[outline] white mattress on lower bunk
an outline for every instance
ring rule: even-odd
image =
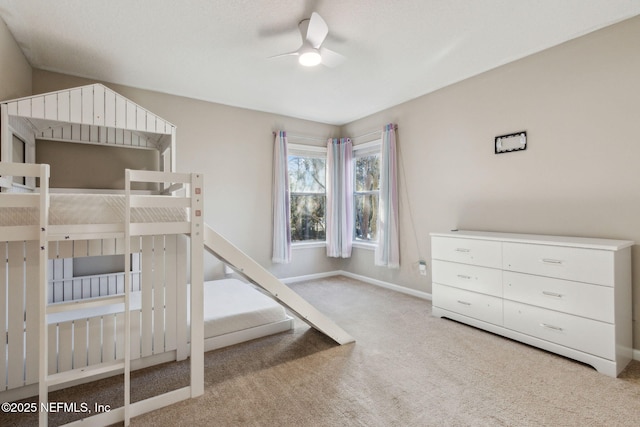
[[[288,319],[285,309],[251,285],[236,279],[222,279],[224,280],[207,281],[204,285],[204,330],[205,338],[209,338],[281,321]],[[122,311],[122,304],[114,304],[90,309],[82,309],[47,315],[48,324],[59,323],[117,313]],[[131,292],[131,310],[139,310],[141,306],[141,292]]]
[[[287,319],[286,313],[283,307],[251,285],[242,282],[236,279],[225,279],[205,282],[204,293],[204,324],[205,338],[226,334]],[[190,312],[188,318],[190,319]]]

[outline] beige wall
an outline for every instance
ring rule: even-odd
[[[3,20],[0,17],[0,100],[8,100],[31,95],[32,79],[32,69],[13,37]]]
[[[397,122],[400,154],[401,270],[393,271],[372,267],[373,252],[358,249],[345,268],[350,271],[427,292],[431,291],[430,276],[420,277],[415,263],[421,258],[430,259],[429,232],[467,229],[628,239],[640,243],[640,51],[640,18],[635,18],[542,52],[344,126],[342,135],[357,135],[388,122]],[[493,137],[521,130],[528,131],[527,151],[494,155]],[[640,318],[640,252],[633,247],[634,319]],[[635,348],[640,348],[640,327],[635,327]]]
[[[339,260],[327,259],[323,248],[293,250],[293,262],[289,265],[275,265],[271,263],[272,210],[271,203],[273,130],[284,129],[293,133],[326,137],[337,136],[338,127],[175,96],[106,83],[109,87],[177,126],[177,170],[181,172],[203,172],[205,177],[205,221],[261,264],[279,277],[286,277],[340,270]],[[93,83],[87,80],[40,70],[33,70],[33,88],[35,94]],[[213,257],[207,256],[205,277],[212,278],[222,273],[221,267]],[[52,169],[52,176],[61,172]],[[73,159],[80,164],[83,158]]]

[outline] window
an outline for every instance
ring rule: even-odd
[[[315,147],[310,147],[306,150],[292,149],[289,143],[288,169],[290,196],[291,220],[291,242],[318,241],[324,241],[326,236],[325,229],[326,181],[326,151],[321,149],[311,150]]]
[[[353,158],[354,170],[354,240],[364,242],[373,242],[377,241],[377,227],[379,195],[380,167],[380,144],[378,140],[373,142],[354,147],[354,154]]]

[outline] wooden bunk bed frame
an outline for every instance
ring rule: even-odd
[[[7,327],[7,340],[0,343],[0,353],[8,356],[0,358],[0,380],[9,390],[37,383],[40,405],[47,402],[49,390],[114,373],[124,373],[124,406],[100,415],[99,423],[129,422],[131,417],[203,393],[203,233],[203,180],[201,174],[175,174],[175,126],[102,85],[95,84],[0,103],[1,150],[0,179],[2,207],[6,215],[23,214],[0,227],[1,252],[7,261],[0,264],[3,291],[0,299],[7,295],[11,303],[0,301],[0,314]],[[131,147],[158,150],[160,171],[126,171],[124,195],[107,195],[102,201],[116,213],[113,220],[87,218],[66,220],[67,211],[55,216],[50,204],[58,195],[49,192],[49,170],[47,165],[34,165],[36,139]],[[132,253],[139,254],[142,266],[140,277],[141,308],[132,313],[130,308],[132,274],[123,274],[123,281],[102,297],[66,300],[52,305],[49,268],[52,262],[84,255],[124,255],[125,272],[131,271]],[[191,348],[190,386],[131,404],[129,386],[132,362],[144,360],[160,361],[186,359]],[[118,306],[113,314],[50,324],[46,319],[67,312]],[[131,190],[131,182],[153,183],[159,194],[139,194]],[[15,137],[24,143],[24,158],[15,160],[26,164],[14,164],[12,145]],[[81,193],[71,209],[82,210],[82,204],[92,205],[97,201]],[[47,411],[39,411],[39,425],[47,425]],[[190,284],[191,305],[187,302],[187,277]],[[187,308],[189,304],[191,320],[187,322]]]
[[[122,422],[128,425],[131,417],[189,398],[201,395],[204,391],[204,351],[292,328],[290,320],[275,327],[268,326],[205,341],[203,329],[203,248],[233,267],[244,278],[265,290],[268,295],[313,327],[341,344],[353,342],[353,338],[203,222],[203,178],[201,174],[175,173],[175,126],[100,84],[94,84],[0,103],[0,256],[5,256],[6,263],[0,262],[0,286],[0,319],[6,319],[7,340],[0,343],[0,373],[1,393],[6,401],[26,397],[37,385],[40,403],[47,402],[49,391],[124,371],[125,406],[93,417],[98,424]],[[110,145],[158,150],[160,171],[126,171],[124,194],[97,196],[93,194],[55,194],[49,190],[49,166],[35,164],[35,139]],[[130,369],[173,360],[183,360],[190,356],[190,386],[134,403],[130,403]],[[97,278],[99,293],[77,298],[75,280],[51,273],[71,258],[97,255],[124,255],[126,273]],[[116,219],[96,220],[56,213],[57,208],[67,209],[74,203],[103,204],[116,212]],[[82,312],[83,309],[107,310],[96,316],[79,316],[67,321],[49,321],[65,312]],[[12,142],[15,136],[25,144],[23,164],[13,163]],[[156,191],[141,194],[131,190],[131,182],[152,183]],[[20,218],[2,222],[2,209],[22,213]],[[140,291],[141,305],[131,310],[131,290]],[[47,425],[47,412],[40,411],[39,425]],[[130,267],[132,262],[141,269],[139,274]]]
[[[39,179],[40,185],[37,193],[2,193],[2,209],[9,210],[3,215],[30,210],[38,211],[39,221],[0,227],[7,263],[0,263],[1,275],[8,278],[7,287],[2,283],[11,303],[0,301],[1,316],[7,319],[7,341],[0,344],[0,352],[9,356],[0,361],[0,378],[11,388],[35,383],[39,384],[39,405],[47,402],[50,388],[63,386],[114,372],[124,372],[125,391],[124,406],[103,415],[100,421],[109,423],[123,421],[128,424],[131,417],[162,406],[202,394],[203,382],[202,275],[202,175],[126,170],[123,221],[102,224],[78,223],[51,225],[49,221],[51,195],[48,189],[48,165],[16,164],[2,162],[0,168],[2,175],[23,176]],[[142,259],[141,290],[141,309],[132,312],[130,308],[132,274],[125,274],[122,292],[95,298],[79,299],[49,304],[48,268],[49,258],[72,256],[97,242],[104,253],[124,254],[125,271],[131,271],[131,253],[139,253]],[[187,358],[189,342],[192,350],[190,386],[136,403],[130,403],[129,379],[133,360],[148,358],[179,360]],[[132,195],[130,183],[141,181],[171,185],[179,183],[187,186],[189,190],[185,196]],[[47,318],[62,313],[119,305],[117,312],[51,324]],[[160,220],[132,220],[136,212],[167,210],[183,212],[174,221]],[[191,319],[187,322],[187,279],[190,273]],[[40,425],[47,425],[47,412],[40,411]],[[188,323],[192,325],[189,340],[187,333]]]

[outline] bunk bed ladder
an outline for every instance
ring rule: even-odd
[[[115,295],[85,300],[74,300],[69,302],[48,304],[48,274],[47,270],[49,242],[54,242],[60,240],[60,236],[49,232],[49,190],[48,186],[49,172],[49,165],[39,165],[41,169],[40,176],[40,256],[39,263],[40,267],[39,302],[40,308],[39,327],[39,426],[48,426],[48,395],[50,387],[68,384],[84,379],[102,375],[112,372],[124,372],[124,390],[125,396],[124,403],[125,425],[129,425],[130,383],[130,337],[131,333],[130,314],[130,302],[131,278],[130,274],[125,274],[125,289],[124,295]],[[124,339],[125,349],[123,359],[99,363],[88,366],[52,374],[48,373],[49,349],[49,343],[47,315],[51,314],[107,305],[116,304],[124,304]],[[130,241],[127,237],[125,241],[125,253],[131,253]],[[126,271],[130,271],[130,256],[125,256]],[[129,209],[125,213],[125,221],[129,221]],[[128,237],[128,228],[125,223],[124,234]],[[127,196],[127,208],[130,203]]]

